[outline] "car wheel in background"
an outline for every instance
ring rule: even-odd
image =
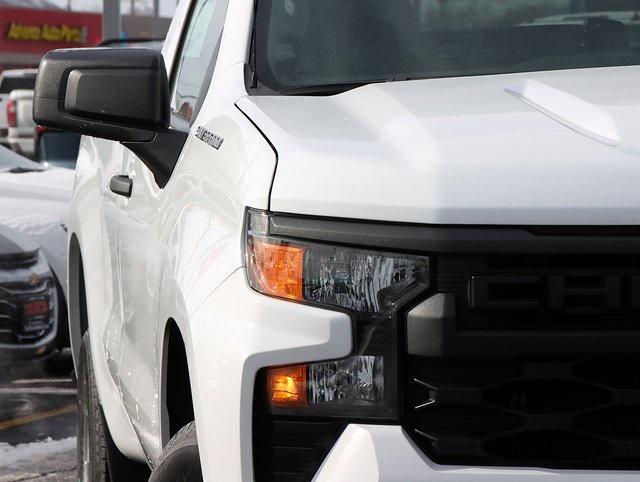
[[[77,480],[81,482],[94,482],[147,481],[149,474],[148,467],[130,460],[121,454],[112,439],[105,421],[99,399],[93,371],[92,361],[89,352],[89,337],[87,332],[83,337],[80,350],[78,373],[78,404],[77,427],[77,453],[78,457],[77,474]]]
[[[151,475],[149,482],[166,482],[170,481],[189,482],[198,482],[203,480],[200,462],[195,422],[190,422],[181,429],[168,443]]]
[[[70,349],[69,329],[67,307],[63,290],[58,280],[54,276],[57,291],[58,307],[57,333],[56,338],[56,352],[46,359],[44,366],[46,373],[55,376],[73,376],[73,362]]]

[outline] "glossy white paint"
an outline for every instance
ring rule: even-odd
[[[328,455],[315,477],[313,482],[368,482],[372,481],[389,482],[518,482],[532,481],[575,482],[629,482],[638,480],[640,472],[630,471],[576,471],[542,469],[445,466],[434,464],[424,456],[399,426],[358,425],[352,424],[347,427]]]
[[[115,142],[84,138],[81,145],[69,223],[70,234],[78,239],[84,265],[91,347],[99,394],[108,424],[117,446],[128,456],[155,464],[166,441],[163,359],[166,323],[174,319],[185,341],[205,480],[251,480],[251,410],[254,376],[260,367],[345,356],[351,351],[351,325],[346,315],[260,296],[247,286],[242,255],[243,216],[247,207],[314,215],[428,223],[509,224],[638,224],[640,200],[635,186],[640,170],[637,138],[640,70],[634,67],[405,82],[364,87],[333,97],[249,97],[244,86],[244,68],[254,0],[230,1],[217,67],[212,82],[170,181],[161,190],[138,158]],[[587,473],[436,467],[419,454],[399,428],[353,426],[345,432],[318,475],[318,480],[374,480],[480,481],[495,479],[577,481]],[[184,0],[178,8],[162,54],[170,71],[189,3]],[[107,187],[115,174],[126,174],[134,181],[131,198],[116,197]],[[192,135],[199,125],[225,139],[218,151]],[[350,458],[369,465],[358,476],[348,464]],[[579,113],[590,112],[600,119],[593,123]],[[619,472],[616,481],[638,476]]]
[[[163,446],[162,409],[160,397],[161,371],[165,324],[171,318],[179,324],[184,337],[192,315],[227,277],[242,266],[242,229],[245,206],[267,209],[269,191],[275,167],[275,154],[264,138],[235,104],[238,86],[228,78],[242,78],[242,65],[237,63],[223,72],[218,72],[192,130],[201,125],[225,138],[224,147],[217,152],[191,134],[170,182],[160,190],[143,164],[119,144],[84,137],[79,153],[69,231],[78,238],[82,253],[87,291],[91,346],[98,387],[106,418],[117,446],[128,456],[153,463],[158,457]],[[130,199],[115,196],[108,188],[109,179],[116,174],[128,174],[135,181]],[[217,332],[212,328],[204,338],[212,341]]]
[[[274,299],[256,293],[248,286],[244,270],[239,268],[190,316],[188,324],[181,324],[182,333],[188,337],[187,347],[201,455],[205,480],[239,481],[252,479],[251,420],[254,378],[258,369],[267,366],[346,356],[351,350],[351,320],[344,314]]]
[[[275,211],[376,220],[450,224],[493,224],[640,225],[640,191],[636,188],[640,172],[640,88],[640,67],[609,68],[427,80],[368,85],[333,97],[252,96],[241,99],[238,105],[252,117],[278,150],[278,166],[270,206]]]

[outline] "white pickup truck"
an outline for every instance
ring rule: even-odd
[[[0,144],[8,145],[8,131],[7,106],[11,92],[15,90],[22,89],[33,90],[36,78],[37,70],[33,69],[14,69],[10,70],[5,70],[0,73]]]
[[[7,105],[8,143],[12,150],[27,157],[32,157],[34,153],[36,126],[32,116],[33,106],[33,90],[23,89],[19,89],[11,92]]]
[[[79,386],[78,479],[90,481],[152,479],[225,481],[630,482],[640,478],[640,41],[623,22],[592,12],[630,9],[631,1],[476,0],[183,0],[178,6],[162,54],[146,49],[54,50],[43,59],[35,91],[34,114],[39,125],[83,134],[69,219],[69,294],[70,328]],[[572,22],[535,21],[570,14]]]

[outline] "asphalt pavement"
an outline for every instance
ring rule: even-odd
[[[47,482],[76,480],[76,442],[75,438],[76,422],[76,406],[75,383],[71,375],[73,366],[70,355],[65,353],[52,367],[44,363],[4,363],[0,370],[0,482],[32,481]]]

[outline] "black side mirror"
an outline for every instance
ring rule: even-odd
[[[153,173],[158,184],[163,187],[169,178],[186,138],[186,133],[170,129],[169,85],[164,61],[160,52],[149,49],[127,48],[88,48],[50,51],[41,61],[34,94],[33,116],[36,123],[48,127],[111,140],[118,141],[135,152]]]

